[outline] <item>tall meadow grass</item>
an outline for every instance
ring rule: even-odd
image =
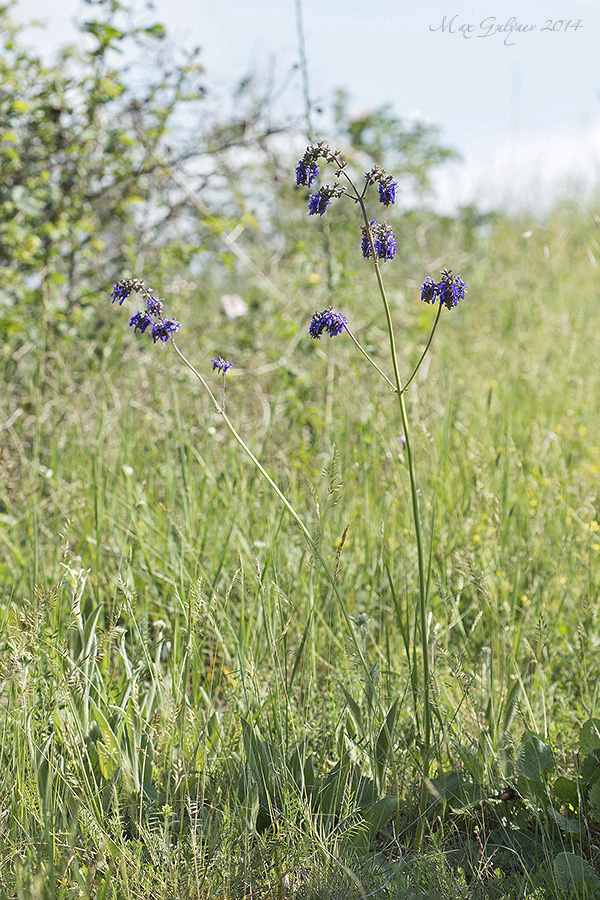
[[[333,573],[350,623],[300,529],[230,437],[222,418],[170,352],[127,334],[123,319],[107,308],[96,333],[80,341],[64,339],[50,320],[42,343],[5,344],[0,422],[2,705],[0,793],[0,889],[6,897],[127,897],[372,896],[593,896],[597,895],[594,798],[578,767],[597,745],[581,726],[598,715],[598,588],[600,577],[598,298],[598,219],[593,210],[558,206],[545,222],[496,216],[481,230],[413,212],[398,226],[399,254],[385,273],[401,368],[410,373],[427,339],[435,311],[419,302],[422,278],[450,262],[468,281],[469,297],[440,324],[432,351],[405,395],[418,465],[422,527],[432,545],[429,620],[433,744],[423,850],[412,850],[420,810],[422,689],[414,598],[419,588],[407,463],[393,395],[347,340],[311,342],[305,330],[314,308],[341,307],[368,353],[387,370],[386,335],[370,273],[347,250],[343,229],[322,224],[267,272],[290,300],[284,306],[249,280],[241,289],[251,302],[247,316],[226,322],[218,299],[227,282],[174,295],[170,309],[184,324],[177,343],[208,379],[216,352],[236,363],[227,375],[226,412],[301,517]],[[559,777],[577,785],[559,804]],[[319,249],[318,233],[328,229],[329,258]],[[144,277],[158,286],[160,271]]]

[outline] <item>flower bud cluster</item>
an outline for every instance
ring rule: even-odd
[[[144,282],[138,279],[129,278],[125,278],[114,284],[111,294],[112,303],[118,301],[120,306],[129,296],[133,292],[138,292],[144,290]]]
[[[297,186],[312,187],[316,181],[319,173],[318,160],[324,160],[326,164],[334,164],[337,168],[334,177],[339,178],[346,166],[346,162],[342,158],[339,151],[333,151],[326,143],[321,143],[308,146],[304,155],[300,160],[295,170]],[[361,197],[369,186],[378,183],[380,201],[385,207],[395,203],[397,183],[386,171],[378,166],[375,166],[365,173],[365,184]],[[322,187],[309,197],[309,215],[323,215],[332,198],[337,198],[345,195],[352,196],[346,189],[336,184]]]
[[[319,191],[309,197],[309,215],[317,214],[323,216],[332,198],[337,198],[341,196],[345,193],[344,189],[338,185],[325,185],[319,189]]]

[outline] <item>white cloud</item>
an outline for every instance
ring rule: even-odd
[[[569,190],[588,196],[600,183],[600,122],[588,129],[576,132],[555,132],[524,137],[517,142],[513,139],[504,138],[482,142],[464,153],[464,162],[449,165],[439,170],[433,178],[435,196],[434,207],[441,212],[453,212],[458,207],[474,203],[483,208],[503,208],[513,211],[524,209],[547,210],[558,196]]]

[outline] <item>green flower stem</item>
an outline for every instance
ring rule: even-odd
[[[377,280],[385,311],[388,329],[392,361],[406,445],[406,456],[408,464],[412,503],[412,507],[418,558],[419,604],[423,674],[423,718],[424,724],[423,747],[423,779],[415,844],[417,849],[421,848],[424,826],[424,816],[427,805],[427,781],[429,777],[429,768],[431,745],[431,725],[429,647],[427,614],[428,596],[418,498],[418,492],[406,405],[399,369],[391,311],[382,278],[364,200],[359,195],[358,200],[361,208],[371,248],[371,253]]]
[[[361,353],[383,378],[394,392],[397,392],[397,387],[387,376],[357,340],[346,324],[344,327],[349,336]]]
[[[347,611],[333,574],[302,519],[277,485],[241,437],[226,414],[224,408],[220,406],[209,385],[203,377],[194,367],[179,349],[171,334],[171,342],[178,356],[200,382],[209,395],[217,410],[226,424],[231,434],[279,498],[298,525],[311,549],[314,555],[319,561],[336,597],[352,639],[357,655],[369,681],[373,680],[364,654],[356,635],[352,620]],[[379,712],[383,714],[381,707]]]
[[[408,387],[416,375],[430,347],[440,318],[443,305],[440,300],[438,310],[431,333],[424,350],[414,370],[404,385],[403,391],[407,391]]]

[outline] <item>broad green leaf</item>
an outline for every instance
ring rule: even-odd
[[[397,697],[391,706],[384,722],[379,731],[376,746],[376,757],[378,765],[384,767],[388,760],[393,748],[393,740],[397,710],[399,701]]]
[[[596,783],[600,778],[600,751],[594,750],[586,756],[581,763],[579,771],[580,782],[587,787]]]
[[[52,789],[53,781],[53,771],[49,759],[50,749],[53,742],[53,738],[51,735],[46,741],[43,747],[39,748],[36,755],[37,775],[38,788],[41,800],[45,803],[49,801]]]
[[[365,736],[365,731],[361,711],[357,703],[348,691],[343,687],[342,688],[348,707],[357,726],[360,732],[361,736]]]
[[[90,701],[90,719],[95,720],[100,730],[101,738],[96,745],[99,757],[102,774],[107,779],[111,778],[114,772],[121,764],[121,749],[117,738],[106,718],[93,701]]]
[[[380,800],[367,809],[362,811],[363,816],[369,827],[369,836],[372,841],[380,829],[391,819],[395,812],[398,802],[396,796],[389,796]]]
[[[94,609],[86,621],[84,629],[82,653],[82,658],[86,660],[93,655],[93,648],[96,642],[96,630],[99,617],[104,608],[104,604],[102,602]]]
[[[461,814],[468,811],[481,804],[485,796],[481,784],[469,782],[462,782],[451,797],[447,797],[448,806],[453,812]]]
[[[154,749],[152,741],[148,734],[144,733],[141,738],[140,757],[141,781],[146,789],[152,783],[154,758]]]
[[[356,824],[344,837],[344,844],[349,844],[356,853],[365,854],[369,851],[369,846],[370,842],[368,830],[366,829],[365,824],[361,822]]]
[[[542,738],[530,731],[526,731],[523,737],[517,764],[518,771],[527,780],[535,782],[545,782],[546,778],[554,769],[556,765],[552,749]]]
[[[565,816],[553,807],[550,805],[546,808],[550,817],[559,827],[563,833],[583,835],[585,831],[583,824],[577,819],[572,819]]]
[[[588,808],[589,812],[596,820],[600,821],[600,780],[597,780],[591,787],[588,794]]]
[[[517,784],[517,788],[518,792],[522,797],[526,798],[540,811],[544,810],[548,803],[548,793],[547,788],[544,782],[540,780],[539,776],[534,779],[528,779],[521,775],[518,779]]]
[[[600,720],[592,718],[585,722],[581,728],[579,738],[579,748],[581,756],[585,757],[591,752],[600,750]]]
[[[312,796],[315,782],[314,762],[313,753],[307,755],[305,746],[304,745],[292,751],[288,764],[288,768],[298,789],[305,792],[306,796],[310,798]]]
[[[483,763],[478,755],[477,751],[458,742],[453,741],[452,746],[457,753],[464,767],[472,778],[479,783],[483,782],[485,772]]]
[[[96,750],[98,755],[100,770],[102,775],[106,780],[110,780],[115,772],[119,768],[120,758],[115,756],[106,746],[101,740],[96,745]]]
[[[256,825],[260,806],[259,789],[258,785],[255,781],[250,787],[242,804],[242,810],[244,819],[248,829],[253,833],[256,829]]]
[[[555,781],[553,785],[553,791],[555,798],[563,803],[567,803],[577,810],[579,806],[579,796],[576,782],[564,776],[559,776]]]
[[[554,858],[554,872],[559,889],[566,892],[577,892],[583,887],[587,885],[593,888],[600,886],[600,881],[595,874],[593,869],[589,863],[581,857],[569,851],[562,851]]]

